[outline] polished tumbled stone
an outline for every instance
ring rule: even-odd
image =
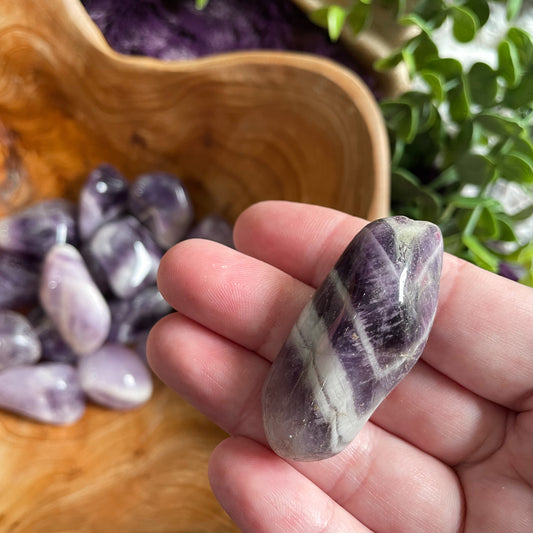
[[[88,397],[97,403],[112,409],[130,409],[141,405],[148,401],[152,394],[153,388],[152,377],[146,365],[137,354],[125,346],[118,344],[109,343],[104,345],[98,350],[81,359],[78,368],[82,387]]]
[[[263,420],[268,442],[275,452],[288,459],[303,461],[324,459],[339,453],[352,441],[376,408],[416,363],[425,345],[436,311],[442,259],[442,237],[437,226],[427,222],[412,221],[404,217],[391,217],[370,223],[355,237],[302,312],[272,367],[263,389]]]
[[[13,366],[35,363],[41,357],[41,345],[36,333],[27,318],[23,315],[14,311],[4,310],[0,310],[0,371]]]
[[[229,222],[219,215],[215,214],[209,214],[202,218],[198,223],[194,225],[190,232],[188,233],[186,238],[199,238],[214,241],[229,247],[234,248],[233,233],[233,228]]]
[[[37,303],[38,297],[38,291],[40,278],[41,260],[27,254],[12,252],[0,251],[0,309],[16,309]]]
[[[106,283],[117,298],[129,298],[140,292],[144,287],[155,284],[157,271],[162,254],[161,250],[153,240],[148,229],[132,216],[125,216],[107,223],[98,229],[90,240],[84,252],[95,275],[99,279],[105,277]]]
[[[91,236],[98,227],[118,216],[126,210],[128,198],[128,182],[116,168],[109,164],[102,164],[89,173],[88,177],[80,193],[79,204],[79,229],[81,238],[86,239]]]
[[[80,254],[73,246],[66,244],[54,246],[47,254],[44,262],[39,293],[41,305],[51,319],[64,340],[78,355],[83,355],[98,349],[105,341],[108,335],[111,321],[109,308],[104,298],[92,279]]]
[[[144,225],[150,229],[155,240],[161,248],[167,249],[182,239],[188,231],[193,219],[194,211],[190,197],[182,182],[174,175],[164,172],[154,172],[140,175],[132,184],[130,190],[129,209]]]
[[[25,416],[34,420],[50,424],[63,425],[72,424],[81,418],[85,410],[86,400],[80,385],[77,371],[74,367],[60,363],[40,363],[36,365],[24,365],[9,368],[0,373],[0,408]]]
[[[0,250],[26,253],[40,258],[44,256],[55,243],[68,243],[77,244],[78,240],[76,206],[72,202],[62,199],[54,199],[41,202],[0,220]]]

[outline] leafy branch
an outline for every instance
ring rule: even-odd
[[[327,28],[332,39],[337,39],[346,26],[355,35],[370,24],[376,4],[385,5],[394,10],[400,23],[417,27],[418,33],[390,55],[374,64],[377,70],[389,69],[401,63],[407,67],[415,89],[380,103],[390,137],[392,158],[391,191],[393,212],[438,223],[443,232],[446,250],[495,272],[511,268],[525,284],[533,285],[533,243],[521,243],[516,232],[516,225],[533,215],[532,205],[511,214],[505,211],[495,192],[497,185],[515,183],[533,200],[533,146],[531,138],[533,111],[533,43],[529,34],[509,24],[521,9],[521,0],[508,0],[506,5],[509,28],[505,37],[497,46],[497,67],[478,62],[466,70],[458,59],[441,57],[432,33],[449,19],[453,38],[462,43],[471,42],[490,17],[490,6],[487,0],[467,0],[448,2],[441,0],[420,0],[409,12],[402,0],[353,0],[348,6],[330,5],[316,10],[311,16],[313,21]]]

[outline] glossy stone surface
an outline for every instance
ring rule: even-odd
[[[104,298],[92,279],[80,254],[73,246],[66,244],[59,244],[54,246],[47,254],[44,262],[39,293],[41,305],[51,319],[64,340],[77,355],[83,355],[98,349],[104,342],[109,332],[110,324],[110,311]]]
[[[211,214],[202,218],[192,229],[187,235],[187,238],[197,238],[211,240],[222,244],[229,247],[234,248],[233,235],[233,227],[222,217],[216,214]]]
[[[152,378],[150,373],[146,366],[136,353],[122,345],[109,343],[104,345],[97,351],[81,359],[78,367],[81,384],[87,396],[97,403],[113,409],[130,409],[142,405],[151,397],[153,389]]]
[[[163,253],[153,240],[149,231],[138,220],[131,216],[125,216],[107,223],[99,228],[90,240],[84,252],[97,277],[105,276],[106,283],[117,298],[129,298],[141,291],[144,287],[155,284],[158,266]]]
[[[25,416],[34,420],[50,424],[61,425],[72,424],[81,418],[85,410],[85,397],[80,387],[77,370],[69,365],[58,363],[41,363],[36,365],[27,365],[12,367],[0,372],[0,408]]]
[[[192,203],[188,193],[183,184],[176,176],[165,172],[154,172],[140,175],[132,184],[130,190],[129,209],[152,233],[154,239],[160,247],[166,250],[183,238],[191,225],[194,214]]]
[[[74,365],[77,363],[79,357],[67,343],[63,339],[61,335],[52,321],[41,307],[37,307],[28,314],[28,320],[32,323],[33,329],[39,340],[41,345],[41,360],[48,361],[59,362]]]
[[[77,244],[78,239],[76,206],[72,202],[62,199],[45,200],[0,220],[0,250],[21,252],[39,257],[43,257],[52,246],[57,243],[68,243]]]
[[[27,254],[0,251],[0,309],[15,309],[36,303],[38,296],[38,289],[39,285],[41,264],[40,260]]]
[[[28,319],[23,315],[14,311],[4,310],[0,310],[0,371],[12,366],[35,363],[40,357],[41,353],[41,346],[39,340]]]
[[[79,203],[79,230],[81,239],[86,239],[91,236],[98,227],[120,215],[126,209],[128,198],[128,182],[116,168],[109,164],[102,164],[90,172],[86,181],[80,192]]]
[[[263,421],[269,444],[279,456],[299,461],[320,460],[337,454],[351,442],[380,403],[416,363],[425,345],[436,311],[442,259],[442,237],[437,226],[427,222],[416,222],[403,217],[390,217],[370,223],[354,238],[301,314],[273,365],[263,388]]]
[[[139,337],[151,329],[152,326],[160,319],[172,311],[172,309],[164,299],[155,285],[144,289],[139,293],[131,298],[127,299],[116,299],[109,302],[112,320],[108,340],[112,342],[129,343],[136,341]]]

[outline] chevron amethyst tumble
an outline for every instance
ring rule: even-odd
[[[405,217],[389,217],[369,223],[350,243],[298,319],[272,367],[263,389],[263,421],[268,442],[274,451],[284,458],[300,461],[310,461],[328,458],[342,451],[354,438],[381,402],[411,369],[419,358],[426,343],[436,311],[442,260],[442,237],[437,226],[428,222],[413,221]]]

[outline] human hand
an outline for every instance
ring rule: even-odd
[[[445,254],[437,315],[423,357],[380,406],[352,443],[338,455],[320,462],[298,463],[282,460],[267,447],[261,416],[261,388],[270,367],[299,313],[354,235],[363,227],[365,221],[326,208],[283,202],[264,202],[245,210],[235,225],[235,241],[240,253],[212,242],[196,240],[185,241],[172,248],[162,260],[159,273],[160,291],[178,311],[159,322],[150,333],[148,348],[149,363],[162,380],[231,435],[215,449],[209,464],[210,483],[219,501],[242,530],[256,533],[293,532],[414,532],[531,533],[533,525],[533,290]]]

